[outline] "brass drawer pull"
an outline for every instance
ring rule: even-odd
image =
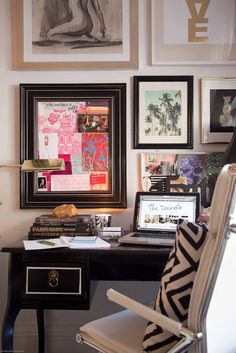
[[[55,270],[51,270],[51,272],[50,270],[48,274],[49,280],[49,285],[52,287],[56,287],[58,286],[59,278],[59,272]]]

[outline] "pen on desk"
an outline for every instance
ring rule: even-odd
[[[54,245],[56,244],[54,242],[46,240],[40,240],[37,242],[45,245],[55,246]]]

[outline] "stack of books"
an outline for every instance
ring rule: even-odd
[[[93,225],[93,220],[91,215],[87,214],[82,214],[69,217],[57,217],[50,214],[44,214],[35,218],[33,225],[30,228],[28,235],[28,239],[33,240],[40,239],[59,238],[60,236],[77,237],[88,237],[95,238],[96,236]]]
[[[111,240],[114,239],[118,239],[123,235],[123,231],[122,227],[104,227],[99,230],[99,236],[103,239]]]

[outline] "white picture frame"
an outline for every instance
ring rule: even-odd
[[[236,45],[233,34],[236,33],[236,0],[231,0],[224,1],[218,0],[203,0],[199,2],[192,0],[187,1],[183,0],[151,0],[151,65],[158,65],[236,65]]]
[[[236,123],[236,78],[223,78],[219,77],[214,78],[210,77],[201,78],[201,143],[229,143]]]
[[[138,5],[137,0],[98,0],[97,5],[92,6],[92,0],[88,1],[86,11],[84,15],[87,19],[86,23],[90,21],[93,26],[88,25],[83,31],[81,27],[85,27],[85,21],[80,21],[81,16],[76,17],[76,10],[79,12],[79,7],[76,9],[76,0],[74,3],[47,0],[44,4],[42,0],[11,0],[12,30],[12,68],[18,70],[80,70],[119,69],[138,68]],[[69,21],[59,22],[61,16],[65,16],[66,12]],[[70,22],[76,20],[77,32],[73,32],[74,28]],[[67,26],[63,31],[58,27],[63,26]],[[74,15],[71,7],[75,8]],[[72,12],[72,20],[70,19],[71,14]]]

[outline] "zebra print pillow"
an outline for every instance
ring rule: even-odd
[[[155,310],[162,313],[167,316],[186,324],[188,317],[188,311],[192,287],[199,262],[206,238],[207,232],[207,226],[204,224],[187,222],[181,219],[179,221],[176,233],[176,240],[175,245],[170,255],[162,276],[160,288],[155,305]],[[167,352],[170,348],[176,344],[179,338],[164,330],[160,327],[150,322],[147,325],[143,341],[144,352],[161,353]]]

